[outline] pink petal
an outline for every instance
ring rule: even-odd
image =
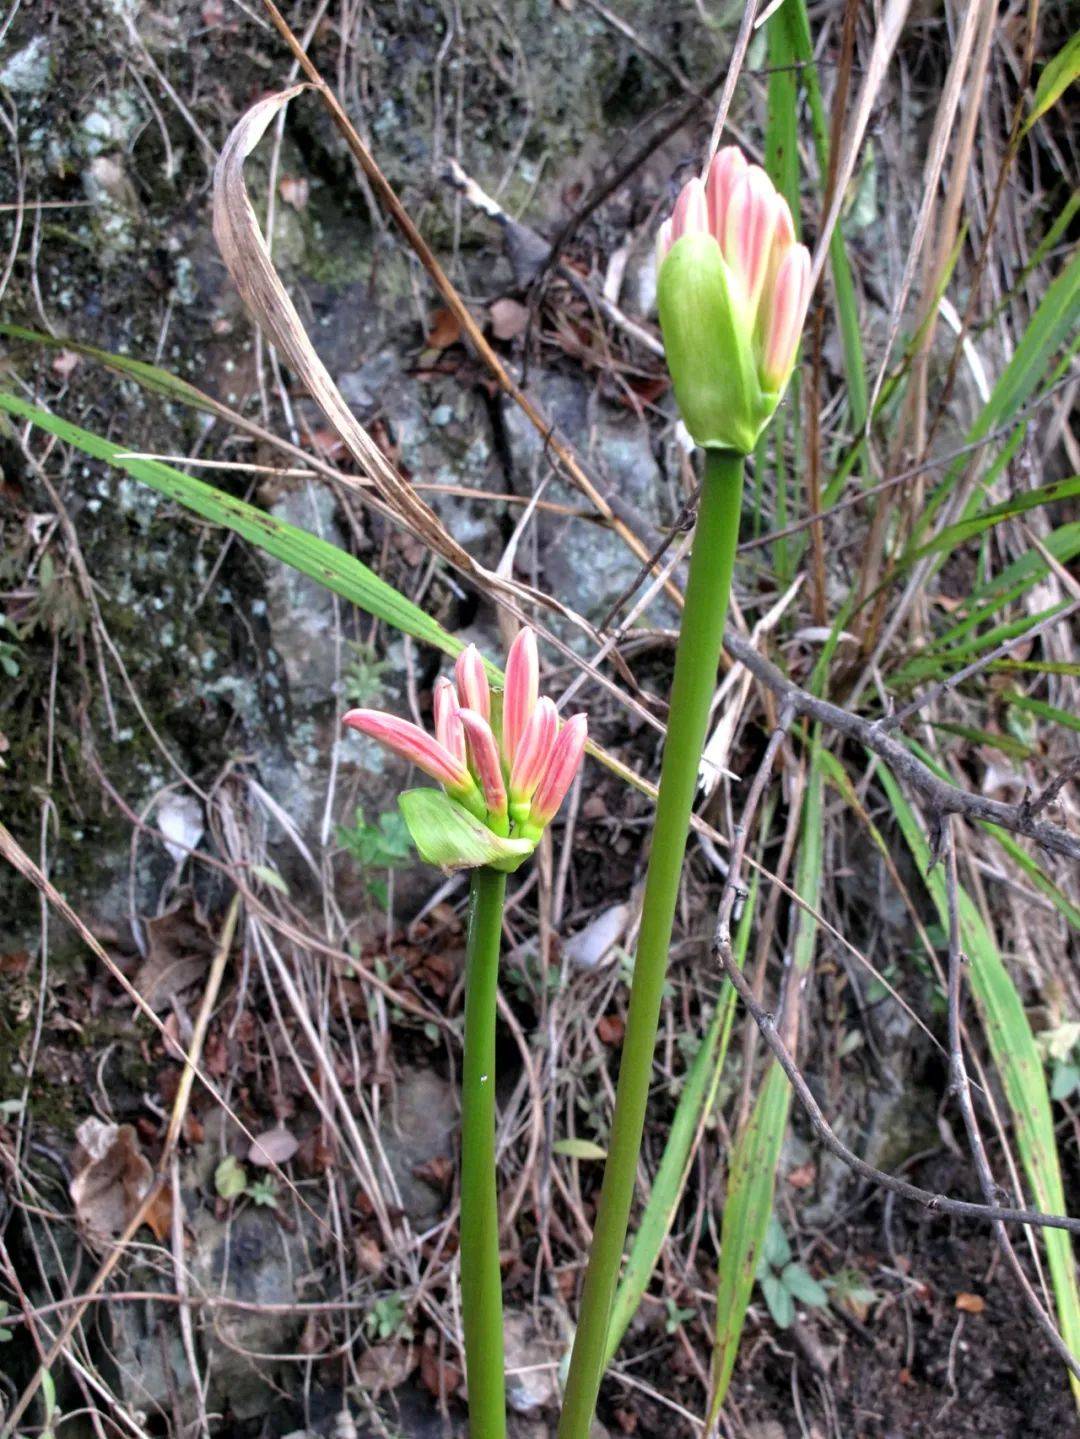
[[[744,175],[737,180],[732,192],[726,217],[723,249],[725,258],[744,286],[750,321],[755,317],[766,276],[778,215],[777,196],[770,180],[761,167],[749,166]]]
[[[587,717],[578,713],[563,726],[552,748],[546,769],[534,796],[530,813],[530,822],[542,826],[547,825],[557,812],[579,769],[587,737]]]
[[[483,662],[476,645],[470,644],[459,655],[455,664],[458,698],[461,706],[474,710],[486,720],[490,719],[490,694],[488,680]]]
[[[453,683],[446,676],[440,676],[435,683],[433,701],[436,738],[451,755],[464,767],[466,761],[465,735],[460,716],[458,703]]]
[[[706,188],[708,207],[708,229],[723,247],[725,239],[727,214],[732,192],[737,181],[748,169],[747,163],[740,149],[735,146],[728,146],[718,152],[711,164]]]
[[[673,242],[688,233],[708,232],[708,212],[704,187],[698,178],[692,178],[683,188],[676,202],[671,221],[671,234]]]
[[[510,795],[515,803],[527,802],[531,799],[544,774],[558,731],[558,716],[554,701],[544,696],[538,702],[522,735],[515,751],[509,784]]]
[[[661,224],[657,235],[656,246],[656,259],[658,268],[663,262],[672,243],[672,220],[669,218]]]
[[[463,708],[458,712],[465,732],[472,768],[480,785],[488,810],[504,815],[507,805],[507,800],[498,748],[489,724],[481,714],[468,708]]]
[[[535,633],[527,626],[519,632],[509,651],[505,673],[505,688],[503,700],[502,731],[503,756],[508,766],[512,766],[519,741],[536,706],[539,686],[539,666]]]
[[[793,364],[804,322],[810,294],[810,256],[805,246],[795,244],[781,259],[771,297],[762,363],[762,382],[766,390],[780,390],[786,382]]]
[[[783,196],[776,192],[775,205],[776,214],[775,219],[775,228],[773,244],[774,253],[779,251],[781,255],[792,245],[796,242],[796,235],[794,223],[789,205]]]
[[[460,764],[444,746],[415,724],[392,715],[369,709],[354,709],[345,714],[342,722],[368,736],[421,769],[432,778],[451,789],[468,788],[471,784],[471,778],[464,764]]]

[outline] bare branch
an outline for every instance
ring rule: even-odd
[[[989,822],[1009,831],[1030,838],[1050,852],[1080,860],[1080,837],[1056,825],[1040,819],[1034,806],[1024,803],[1010,804],[969,792],[939,778],[900,742],[889,736],[880,725],[802,690],[742,637],[730,630],[725,633],[725,649],[796,712],[860,743],[883,759],[896,776],[921,795],[936,827],[947,815],[958,814],[972,820]]]
[[[804,1077],[778,1034],[774,1017],[758,1003],[748,981],[735,963],[730,944],[719,937],[714,940],[713,952],[757,1025],[768,1047],[786,1075],[823,1147],[865,1180],[927,1208],[958,1217],[998,1223],[1017,1223],[1064,1230],[1080,1235],[1080,1219],[1027,1209],[1001,1207],[953,1199],[930,1191],[874,1168],[843,1144],[827,1122]]]

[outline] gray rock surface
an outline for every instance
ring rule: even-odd
[[[459,1125],[458,1105],[450,1084],[431,1070],[411,1068],[405,1072],[394,1087],[393,1097],[384,1114],[380,1136],[401,1197],[403,1207],[410,1220],[417,1225],[427,1224],[444,1209],[446,1193],[416,1174],[416,1170],[435,1161],[452,1159]]]

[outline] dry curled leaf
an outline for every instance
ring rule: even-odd
[[[459,342],[461,338],[461,327],[458,318],[448,308],[440,308],[433,313],[429,322],[429,330],[425,340],[426,347],[430,349],[443,350]]]
[[[511,298],[505,297],[493,302],[489,310],[492,333],[499,340],[508,341],[519,337],[524,334],[528,326],[530,313],[528,307]]]
[[[415,539],[464,574],[480,579],[486,590],[496,589],[520,599],[534,597],[530,590],[507,576],[484,568],[451,534],[433,510],[423,501],[351,411],[312,344],[298,313],[275,268],[244,181],[244,165],[272,122],[291,100],[311,87],[301,84],[260,99],[241,117],[228,136],[215,169],[213,187],[213,233],[221,256],[251,317],[287,361],[298,382],[323,413],[378,496]],[[610,508],[580,471],[574,470],[590,498],[608,515]],[[575,622],[578,618],[569,608],[546,596],[547,605]],[[353,476],[341,475],[344,485],[360,484]]]
[[[81,356],[76,352],[66,349],[61,349],[54,357],[51,367],[54,373],[63,379],[67,379],[81,362]]]
[[[279,179],[278,192],[282,201],[298,211],[302,211],[307,205],[310,193],[310,182],[304,177],[286,176]]]
[[[149,1190],[153,1177],[151,1165],[142,1152],[135,1128],[131,1125],[115,1125],[92,1117],[83,1121],[76,1132],[76,1145],[72,1159],[73,1176],[70,1192],[79,1226],[89,1241],[99,1244],[118,1237],[131,1221]]]
[[[147,956],[134,977],[134,985],[149,1006],[156,1010],[166,1007],[174,997],[204,977],[211,961],[214,945],[214,940],[189,899],[181,903],[162,916],[146,921]]]
[[[259,100],[239,120],[227,138],[214,172],[213,205],[213,233],[223,260],[253,318],[286,359],[385,502],[435,551],[468,573],[476,572],[476,564],[463,547],[451,537],[436,515],[400,477],[349,408],[313,346],[294,305],[276,271],[246,188],[243,164],[256,147],[270,124],[292,99],[310,87],[303,83]]]
[[[419,1358],[421,1382],[430,1393],[436,1396],[453,1394],[462,1382],[463,1374],[459,1368],[445,1359],[439,1357],[428,1345],[421,1346]]]
[[[171,1235],[173,1212],[173,1197],[171,1187],[163,1184],[158,1189],[147,1208],[142,1221],[152,1231],[158,1242],[165,1242]]]
[[[293,1157],[299,1147],[299,1141],[291,1132],[282,1126],[276,1126],[253,1139],[247,1156],[250,1162],[261,1167],[284,1164]]]
[[[786,1176],[787,1183],[792,1187],[798,1189],[808,1189],[814,1184],[816,1177],[816,1167],[813,1162],[808,1161],[803,1164],[792,1168]]]
[[[394,1340],[372,1346],[360,1358],[356,1367],[357,1377],[364,1390],[373,1397],[396,1389],[410,1376],[418,1361],[414,1347],[403,1340]]]

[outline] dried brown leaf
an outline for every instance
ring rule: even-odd
[[[520,337],[527,329],[530,313],[528,307],[511,298],[506,297],[493,301],[489,311],[492,333],[498,339],[506,341]]]
[[[148,1005],[155,1010],[160,1010],[169,1004],[173,997],[205,976],[212,958],[215,942],[190,901],[185,901],[159,917],[146,921],[147,956],[132,981]]]
[[[588,631],[587,623],[569,607],[503,574],[483,568],[454,537],[402,476],[350,410],[311,343],[297,311],[277,273],[246,188],[243,167],[273,120],[290,101],[311,86],[300,84],[261,99],[242,116],[228,136],[215,169],[213,195],[213,230],[218,249],[252,318],[287,361],[301,383],[337,433],[384,505],[417,540],[486,590],[513,597],[518,602],[539,603]],[[576,467],[579,482],[605,515],[612,514],[610,506]],[[369,489],[344,473],[340,482],[358,487],[368,503],[374,503]],[[615,688],[603,673],[584,665],[606,688]],[[647,551],[631,534],[627,543],[644,558]],[[634,698],[624,697],[630,707],[647,718],[647,712]],[[532,419],[539,426],[535,411],[523,400]],[[620,520],[612,520],[623,534]]]
[[[357,1364],[357,1378],[364,1390],[374,1397],[397,1388],[410,1376],[417,1363],[417,1355],[414,1347],[403,1340],[396,1340],[373,1346],[362,1355]]]
[[[440,308],[433,313],[430,319],[430,327],[425,340],[426,347],[430,349],[443,350],[461,341],[461,326],[457,317],[448,308]]]
[[[476,565],[464,549],[450,536],[434,513],[398,475],[349,409],[307,335],[299,315],[275,269],[247,191],[243,167],[270,124],[290,101],[309,87],[303,83],[261,99],[246,112],[230,132],[215,169],[213,199],[213,231],[220,253],[252,317],[282,354],[344,442],[356,463],[369,476],[382,499],[427,545],[467,573],[476,573]]]
[[[78,1223],[88,1241],[98,1244],[117,1238],[131,1221],[148,1191],[153,1177],[151,1165],[142,1152],[135,1128],[131,1125],[115,1125],[92,1117],[83,1121],[76,1132],[76,1144],[72,1159],[73,1176],[70,1192]]]
[[[278,192],[282,201],[298,211],[302,211],[307,205],[310,193],[310,185],[308,180],[301,176],[285,176],[280,179],[278,186]]]
[[[299,1140],[287,1129],[282,1126],[277,1126],[252,1139],[248,1154],[248,1158],[251,1163],[261,1167],[284,1164],[293,1157],[299,1147]]]

